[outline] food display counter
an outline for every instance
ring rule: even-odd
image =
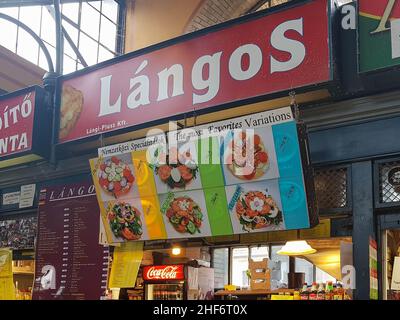
[[[216,300],[270,300],[272,295],[277,295],[292,296],[294,291],[293,289],[279,289],[275,290],[222,290],[215,292],[214,296]]]

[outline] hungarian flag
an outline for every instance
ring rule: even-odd
[[[400,0],[359,0],[359,30],[360,52],[360,71],[362,72],[375,70],[400,64],[400,58],[393,59],[392,56],[391,33],[391,21],[395,19],[400,19]],[[383,32],[379,27],[383,24],[384,28]]]

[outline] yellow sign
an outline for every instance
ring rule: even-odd
[[[7,249],[0,249],[0,300],[15,300],[15,290],[13,281],[12,266],[12,251]]]
[[[137,276],[139,268],[141,264],[143,256],[143,242],[139,241],[137,242],[128,242],[121,244],[121,246],[115,248],[113,258],[109,283],[109,288],[130,288],[135,286]]]
[[[271,295],[271,300],[294,300],[294,297],[291,295]]]
[[[167,237],[162,216],[160,212],[160,207],[158,199],[157,192],[152,172],[147,165],[146,154],[146,150],[133,152],[133,160],[134,166],[138,179],[137,184],[143,210],[145,221],[150,239],[164,239]]]

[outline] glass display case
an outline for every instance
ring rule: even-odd
[[[148,300],[183,300],[184,296],[184,282],[180,283],[175,283],[153,284],[145,284],[145,299]]]

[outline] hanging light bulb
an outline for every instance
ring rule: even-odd
[[[176,256],[181,254],[181,248],[177,246],[174,246],[172,249],[172,255]]]
[[[284,255],[292,256],[305,255],[312,254],[316,252],[318,250],[316,250],[309,245],[306,241],[302,240],[300,241],[288,241],[282,249],[277,252],[277,254]]]

